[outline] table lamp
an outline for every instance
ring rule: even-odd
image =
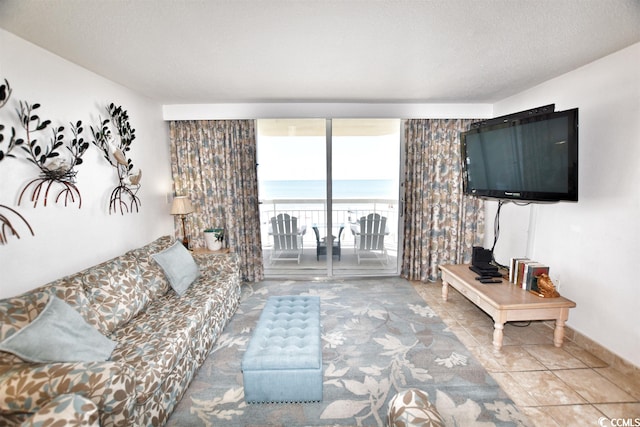
[[[190,199],[186,196],[176,196],[173,200],[171,211],[171,215],[180,215],[182,220],[183,236],[182,242],[185,248],[189,249],[189,241],[186,233],[185,220],[186,215],[190,214],[194,211]]]

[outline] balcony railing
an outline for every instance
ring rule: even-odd
[[[281,213],[286,213],[297,218],[299,226],[306,225],[307,231],[303,238],[305,247],[315,245],[315,236],[310,227],[316,226],[320,229],[323,235],[329,234],[326,230],[327,223],[326,219],[327,205],[325,199],[272,199],[268,200],[261,200],[260,212],[262,243],[263,248],[270,248],[273,242],[269,234],[270,219]],[[349,226],[356,223],[358,219],[371,213],[377,213],[387,218],[388,238],[385,239],[385,245],[389,251],[397,250],[398,210],[398,202],[394,199],[360,199],[334,199],[332,206],[332,221],[333,227],[336,231],[341,225],[346,226],[342,236],[345,246],[353,245],[353,241],[350,237],[350,231]]]

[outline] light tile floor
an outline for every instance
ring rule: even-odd
[[[640,374],[619,371],[567,338],[561,348],[553,346],[553,330],[549,322],[512,322],[505,324],[503,347],[498,353],[492,346],[493,320],[454,289],[449,287],[448,302],[442,301],[441,282],[424,284],[414,281],[413,286],[463,343],[476,357],[521,410],[537,427],[602,426],[640,426]]]

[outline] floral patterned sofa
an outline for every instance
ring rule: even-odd
[[[100,426],[156,426],[164,424],[228,321],[237,309],[241,293],[237,254],[199,254],[187,255],[198,271],[196,278],[180,296],[174,289],[172,277],[156,260],[157,254],[167,252],[177,247],[167,235],[143,247],[132,250],[116,258],[15,297],[0,301],[0,343],[10,342],[10,337],[32,323],[49,306],[48,302],[62,300],[82,316],[82,321],[94,328],[115,346],[105,360],[28,362],[12,353],[0,350],[0,425],[63,425],[60,418],[69,413],[74,425],[95,425],[96,407]]]

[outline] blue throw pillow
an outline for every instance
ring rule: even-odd
[[[52,295],[44,309],[35,320],[0,343],[0,350],[11,353],[26,361],[39,363],[56,362],[87,362],[108,360],[117,343],[104,336],[95,328],[86,322],[78,312],[62,300]]]
[[[191,254],[181,243],[177,241],[170,247],[158,253],[151,255],[161,267],[165,273],[170,284],[177,294],[181,296],[185,293],[189,286],[199,277],[200,273],[199,269]]]

